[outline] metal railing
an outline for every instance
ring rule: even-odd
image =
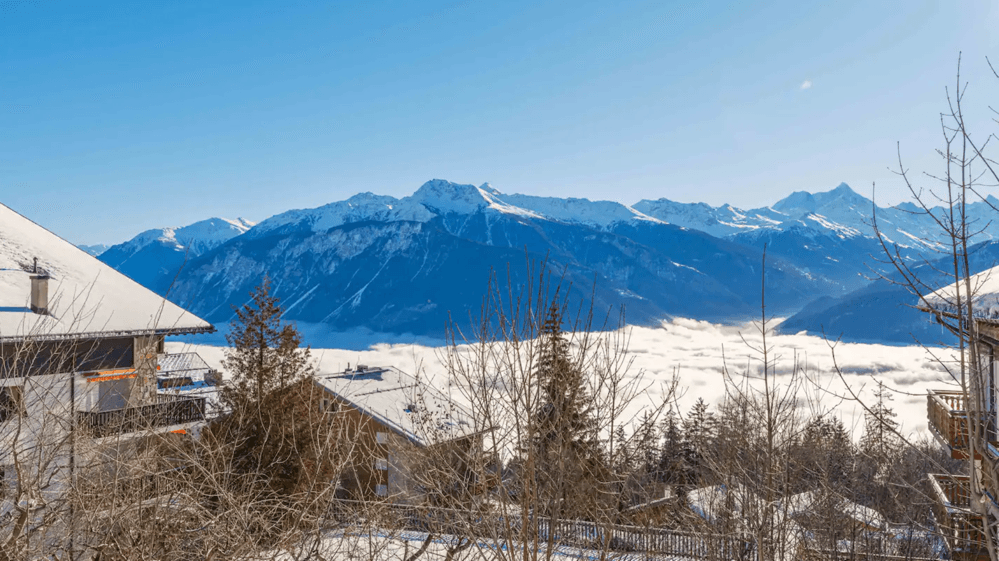
[[[96,437],[103,437],[120,434],[124,434],[205,420],[205,398],[199,397],[157,395],[157,403],[102,411],[85,411],[77,413],[77,422],[81,428],[90,432]]]

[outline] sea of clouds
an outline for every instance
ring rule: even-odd
[[[926,435],[926,392],[930,389],[954,389],[954,380],[948,369],[954,366],[954,354],[947,349],[833,342],[813,335],[776,335],[769,333],[766,339],[775,383],[782,386],[797,378],[795,397],[802,414],[824,414],[838,416],[858,439],[863,429],[864,403],[873,403],[873,390],[880,381],[892,394],[890,405],[895,411],[905,433],[917,439]],[[635,418],[643,408],[667,400],[684,415],[698,398],[717,405],[729,392],[748,383],[753,387],[761,388],[762,357],[758,351],[764,341],[757,323],[729,326],[688,319],[674,319],[657,328],[627,327],[628,348],[632,361],[628,375],[646,388],[628,413]],[[349,365],[391,366],[415,374],[446,391],[448,377],[442,362],[444,343],[438,340],[366,332],[330,333],[317,326],[301,326],[307,342],[313,342],[312,354],[321,373],[342,371]],[[206,343],[196,339],[168,342],[168,352],[197,351],[208,363],[220,368],[226,350],[220,333]],[[676,394],[666,395],[667,382],[676,376],[680,385]]]

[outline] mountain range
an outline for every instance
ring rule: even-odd
[[[109,247],[99,254],[99,259],[157,293],[165,294],[176,275],[187,262],[248,231],[254,224],[243,219],[232,220],[217,218],[211,218],[183,227],[174,228],[170,227],[144,231],[126,242]]]
[[[225,322],[266,275],[290,319],[327,324],[334,330],[361,327],[384,332],[440,335],[449,317],[465,323],[478,312],[492,275],[502,284],[527,285],[533,263],[544,262],[571,284],[573,297],[599,311],[623,305],[629,324],[655,324],[672,316],[731,322],[758,316],[765,246],[767,310],[771,315],[798,315],[785,322],[785,329],[816,331],[827,325],[843,326],[846,339],[858,325],[848,302],[869,286],[872,278],[891,271],[876,258],[884,252],[872,225],[875,215],[882,238],[913,263],[939,248],[932,218],[910,205],[882,209],[844,184],[823,193],[796,192],[768,207],[749,209],[665,200],[643,200],[631,206],[611,201],[505,194],[486,183],[478,187],[433,179],[403,199],[365,192],[321,207],[283,212],[256,224],[243,220],[209,219],[186,227],[151,230],[101,253],[99,259],[211,321]],[[978,237],[984,242],[999,234],[987,219],[992,210],[986,202],[969,205],[969,214],[984,227]]]

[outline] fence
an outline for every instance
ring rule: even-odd
[[[336,501],[330,517],[345,522],[355,520],[358,510],[363,508],[380,523],[399,529],[458,535],[500,542],[510,540],[526,543],[551,544],[555,546],[568,546],[602,551],[635,552],[681,556],[709,560],[757,561],[757,549],[751,541],[728,536],[689,533],[660,528],[598,523],[578,520],[553,520],[539,516],[528,516],[526,521],[518,514],[506,517],[497,512],[479,512],[383,503],[363,503],[351,501]]]

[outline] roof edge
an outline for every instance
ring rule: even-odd
[[[217,331],[214,325],[210,324],[201,327],[129,330],[83,332],[60,334],[32,334],[16,336],[6,336],[0,335],[0,343],[13,343],[29,341],[62,341],[74,339],[98,339],[134,336],[169,335],[179,335],[213,333]]]
[[[959,314],[947,309],[934,308],[921,305],[918,305],[914,307],[919,311],[926,313],[932,314],[939,317],[944,317],[956,320],[967,319],[966,314]],[[986,317],[975,315],[970,319],[992,325],[999,325],[999,318],[993,317]]]

